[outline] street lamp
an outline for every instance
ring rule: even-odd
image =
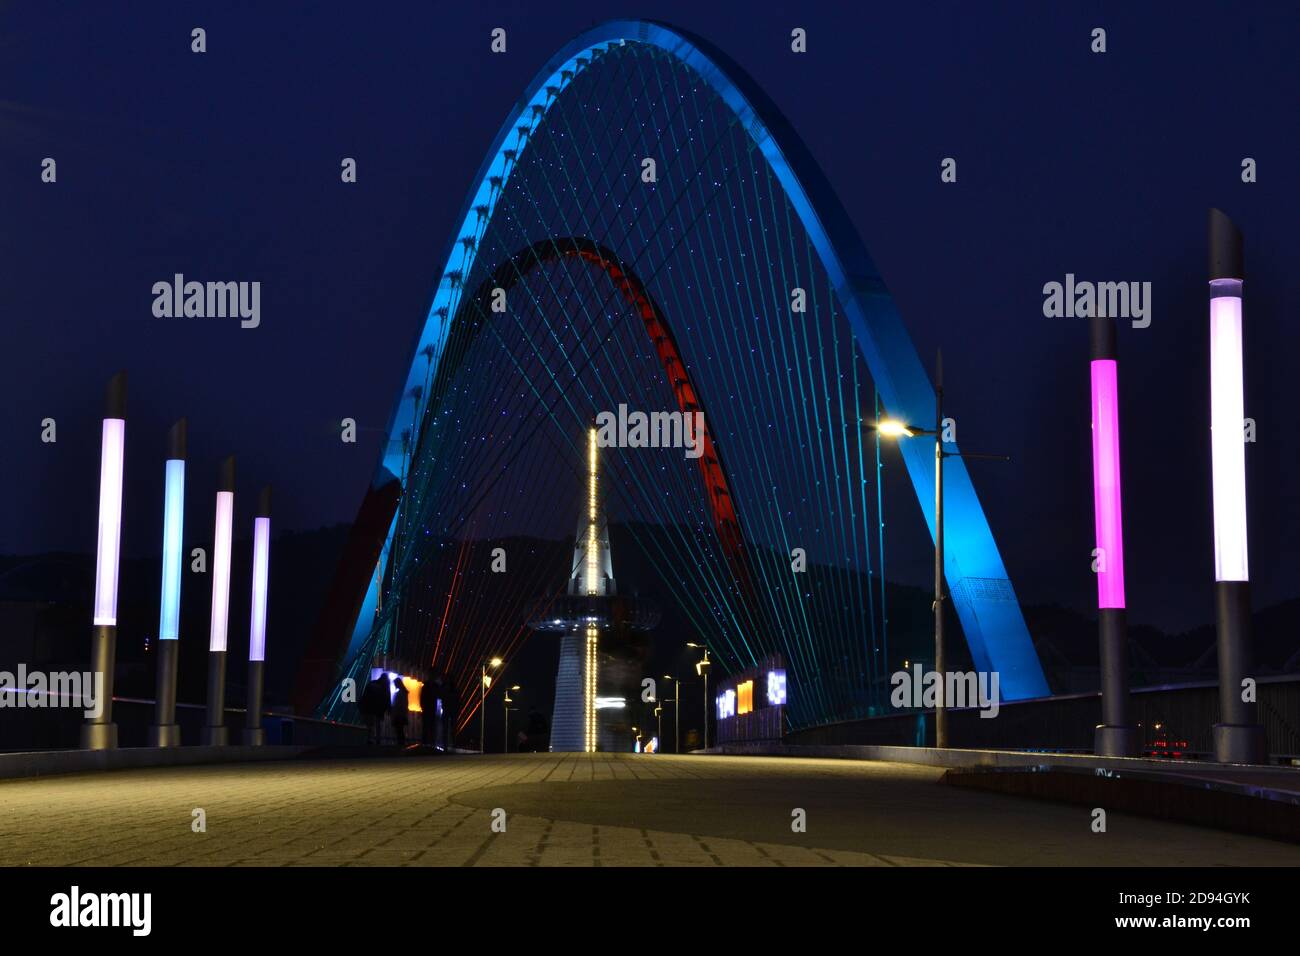
[[[711,662],[708,657],[708,649],[705,645],[688,642],[686,646],[690,648],[703,649],[703,659],[695,664],[697,673],[703,677],[704,683],[704,716],[703,749],[708,749],[708,724],[709,712],[708,689],[708,673]]]
[[[509,753],[508,737],[509,731],[509,713],[511,709],[509,705],[514,701],[510,696],[510,691],[520,691],[521,685],[514,685],[506,689],[503,703],[505,720],[504,739],[503,741],[504,747],[503,753]]]
[[[159,747],[180,746],[180,729],[175,720],[177,686],[180,589],[183,575],[183,524],[187,426],[185,418],[172,425],[168,435],[165,478],[161,600],[155,722],[150,729],[150,744]]]
[[[1227,763],[1262,763],[1265,759],[1266,743],[1255,700],[1246,700],[1242,688],[1254,671],[1248,569],[1243,350],[1243,317],[1244,253],[1242,237],[1234,223],[1218,209],[1209,210],[1210,383],[1213,520],[1215,549],[1216,641],[1219,669],[1220,723],[1213,726],[1214,759]]]
[[[265,744],[265,731],[262,727],[261,712],[264,684],[264,672],[269,571],[271,488],[267,486],[261,490],[254,522],[254,545],[252,569],[252,582],[247,694],[248,699],[244,737],[244,744],[259,746]]]
[[[946,748],[949,740],[945,697],[946,681],[946,662],[944,644],[944,551],[943,462],[948,457],[983,458],[1010,461],[1009,456],[945,451],[943,444],[943,394],[942,353],[938,352],[936,360],[935,386],[936,398],[936,416],[934,429],[919,428],[896,420],[883,420],[874,424],[863,422],[884,437],[905,438],[920,436],[933,436],[935,441],[936,480],[934,585],[935,597],[933,606],[935,622],[935,671],[938,676],[938,690],[935,714],[935,748]]]
[[[485,753],[485,711],[486,693],[491,681],[488,672],[489,667],[494,669],[500,667],[503,663],[501,657],[493,657],[482,665],[481,674],[480,697],[480,753]]]
[[[657,733],[656,740],[661,742],[663,738],[662,733],[662,704],[657,702],[654,713],[657,719]]]
[[[204,745],[223,746],[228,742],[228,731],[224,722],[224,707],[227,645],[235,482],[235,458],[229,455],[220,465],[215,514],[207,703],[207,723],[200,738]]]
[[[680,680],[672,675],[664,675],[664,679],[673,681],[675,685],[674,698],[670,701],[674,703],[674,731],[675,737],[674,754],[680,754]]]
[[[92,674],[102,675],[102,687],[99,695],[102,705],[97,716],[89,718],[79,731],[82,749],[116,749],[118,741],[117,727],[112,718],[119,571],[125,448],[126,374],[120,371],[110,380],[107,390],[105,415],[102,422],[100,489],[92,639]]]
[[[1091,426],[1092,434],[1096,558],[1102,718],[1094,733],[1094,750],[1098,755],[1127,757],[1136,754],[1138,747],[1137,731],[1130,721],[1121,488],[1117,342],[1114,318],[1093,315],[1090,327]]]

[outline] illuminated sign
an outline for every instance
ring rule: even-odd
[[[753,691],[754,687],[753,680],[747,680],[737,685],[737,713],[741,715],[749,713],[754,710]]]
[[[724,719],[735,716],[736,712],[736,695],[735,691],[729,689],[718,695],[716,700],[718,719]]]
[[[767,703],[772,706],[787,704],[787,695],[786,672],[782,670],[772,670],[767,673]]]

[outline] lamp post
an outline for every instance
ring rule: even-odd
[[[1213,727],[1215,759],[1226,763],[1262,763],[1265,758],[1265,741],[1253,695],[1248,701],[1242,684],[1254,677],[1249,587],[1245,464],[1242,296],[1244,277],[1243,237],[1229,218],[1218,209],[1209,210],[1210,349],[1211,357],[1211,438],[1216,581],[1216,623],[1221,721]]]
[[[672,701],[674,704],[674,731],[675,737],[674,754],[680,754],[680,680],[670,675],[664,675],[664,679],[673,681],[675,685],[674,697]]]
[[[938,352],[936,359],[935,387],[936,395],[936,413],[934,430],[919,428],[891,419],[875,422],[863,422],[867,427],[874,428],[880,436],[898,438],[933,435],[935,443],[935,523],[934,600],[935,666],[938,682],[938,689],[935,713],[935,748],[947,748],[949,744],[946,692],[947,683],[944,626],[944,603],[946,599],[944,583],[944,533],[943,462],[948,457],[977,458],[1010,461],[1009,456],[945,451],[943,444],[943,380],[942,353]]]
[[[509,705],[514,701],[510,696],[510,691],[520,691],[521,685],[514,685],[506,689],[504,696],[504,719],[505,717],[503,740],[503,753],[509,753],[509,714],[511,710]]]
[[[112,719],[117,607],[124,470],[126,373],[118,372],[107,386],[105,415],[102,424],[100,487],[91,663],[91,672],[102,680],[97,694],[98,714],[87,718],[80,731],[81,748],[96,750],[117,748],[117,728]]]
[[[503,660],[499,657],[494,657],[482,664],[480,691],[480,754],[485,753],[485,713],[486,693],[491,681],[488,672],[489,667],[494,669],[501,666]]]
[[[657,702],[654,712],[658,722],[656,739],[658,742],[658,747],[662,747],[662,742],[663,738],[662,733],[662,704]]]
[[[220,464],[216,508],[212,570],[212,593],[207,696],[207,724],[203,731],[202,743],[212,746],[224,746],[228,741],[228,731],[224,723],[224,707],[228,622],[235,479],[235,459],[231,455]]]
[[[271,488],[267,486],[261,490],[254,525],[248,678],[248,699],[245,718],[244,741],[245,745],[260,746],[265,743],[265,732],[260,721],[263,695],[269,567]]]
[[[169,431],[165,472],[164,523],[155,723],[150,729],[150,745],[160,747],[180,746],[181,741],[179,725],[175,723],[178,659],[179,607],[183,565],[183,510],[187,427],[185,419],[180,419]]]
[[[1125,600],[1118,397],[1117,343],[1114,319],[1103,315],[1093,315],[1090,327],[1091,426],[1092,435],[1097,588],[1102,720],[1094,732],[1094,752],[1107,756],[1134,756],[1138,749],[1137,729],[1130,722],[1130,708]]]
[[[711,663],[708,657],[708,649],[705,645],[688,642],[686,646],[690,648],[703,649],[703,659],[695,664],[697,673],[703,677],[704,685],[704,701],[703,716],[704,720],[703,739],[703,749],[708,750],[708,729],[709,717],[708,684],[708,674]]]

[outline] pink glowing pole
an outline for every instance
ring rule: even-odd
[[[1091,317],[1091,406],[1096,549],[1093,560],[1098,590],[1098,615],[1102,721],[1094,730],[1094,751],[1105,756],[1131,756],[1137,753],[1139,743],[1136,727],[1131,724],[1129,690],[1123,544],[1116,329],[1112,319],[1104,316]]]
[[[1093,474],[1094,480],[1094,504],[1097,556],[1098,609],[1124,609],[1125,604],[1118,406],[1117,362],[1113,359],[1099,359],[1091,362]]]

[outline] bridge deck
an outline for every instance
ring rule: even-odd
[[[330,760],[148,769],[0,782],[0,855],[12,865],[787,865],[1027,864],[1192,865],[1298,865],[1300,846],[1114,813],[1105,834],[1091,833],[1087,809],[941,786],[942,769],[901,764],[749,757],[542,754]],[[796,807],[807,812],[807,833],[792,833],[790,821]],[[492,812],[499,807],[507,813],[506,833],[492,833]],[[205,810],[207,831],[195,834],[191,827],[195,808]]]

